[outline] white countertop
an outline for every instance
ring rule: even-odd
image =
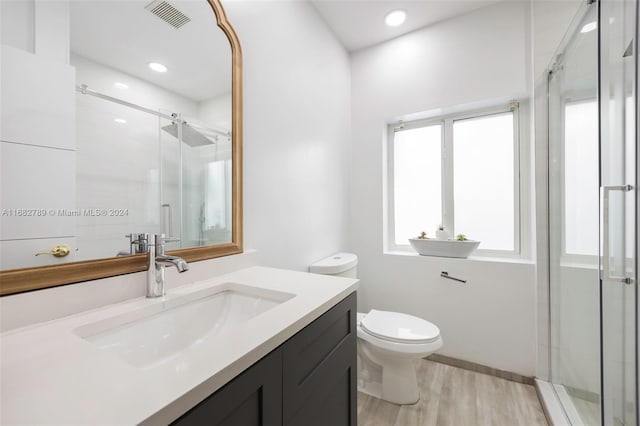
[[[103,424],[166,424],[171,422],[306,326],[357,288],[357,280],[261,267],[253,267],[170,290],[164,299],[139,298],[0,334],[0,424],[94,425]],[[217,334],[196,347],[190,347],[159,364],[143,368],[132,366],[116,355],[100,349],[74,332],[77,328],[171,300],[193,292],[230,282],[294,294],[292,298],[226,331]]]

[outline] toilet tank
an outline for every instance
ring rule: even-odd
[[[338,276],[352,278],[357,278],[357,267],[358,259],[356,255],[351,253],[344,253],[340,252],[320,260],[309,266],[309,272],[321,274]]]

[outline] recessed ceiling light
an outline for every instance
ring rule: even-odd
[[[119,89],[127,89],[130,87],[127,84],[119,82],[115,82],[113,86]]]
[[[592,31],[596,29],[597,28],[597,24],[596,21],[593,21],[588,23],[583,26],[580,32],[583,33],[587,33]]]
[[[117,123],[122,124],[126,124],[127,122],[128,121],[122,118],[116,118],[113,120]]]
[[[402,24],[405,20],[406,19],[406,15],[405,11],[401,10],[395,10],[390,12],[386,15],[385,20],[386,25],[391,26],[398,26]]]
[[[161,73],[167,72],[168,68],[164,65],[156,62],[152,62],[148,63],[149,68],[153,70],[154,71]]]

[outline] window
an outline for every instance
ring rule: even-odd
[[[506,107],[389,125],[389,228],[391,249],[409,249],[408,238],[414,238],[423,231],[434,238],[437,226],[442,223],[453,237],[458,234],[464,234],[470,239],[482,241],[478,251],[482,254],[515,255],[520,253],[519,148],[518,104],[514,101]]]

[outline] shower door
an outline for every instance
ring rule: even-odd
[[[560,52],[556,56],[548,74],[549,102],[549,165],[550,323],[550,348],[551,380],[571,424],[600,425],[600,301],[598,264],[599,221],[598,140],[598,105],[596,5],[583,6],[574,20]]]
[[[601,253],[601,296],[603,421],[605,425],[637,425],[637,275],[636,233],[637,143],[637,48],[635,41],[637,30],[637,1],[618,0],[599,2],[600,38],[599,67],[600,73],[600,131]]]
[[[549,72],[549,154],[550,330],[551,380],[571,424],[625,426],[638,424],[638,384],[637,203],[637,45],[637,0],[600,1],[582,7]]]

